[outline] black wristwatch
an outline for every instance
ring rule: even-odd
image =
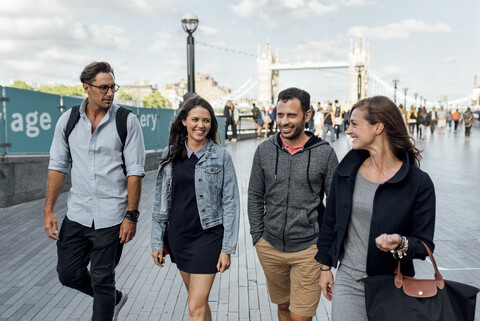
[[[128,209],[125,216],[125,219],[131,222],[137,223],[138,222],[138,218],[140,214],[141,213],[137,210],[129,211]]]

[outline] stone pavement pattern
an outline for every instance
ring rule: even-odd
[[[0,210],[0,321],[27,320],[90,320],[92,298],[62,286],[56,278],[56,243],[46,237],[43,228],[43,199]],[[437,198],[437,216],[435,240],[436,245],[435,256],[445,278],[480,286],[480,198],[478,194],[480,179],[480,130],[474,129],[471,141],[465,142],[461,133],[455,135],[447,130],[447,135],[430,137],[426,142],[420,142],[419,146],[424,150],[422,168],[429,173],[435,185]],[[168,258],[164,269],[154,265],[150,255],[150,239],[151,211],[153,202],[155,171],[147,173],[144,181],[140,210],[142,214],[135,239],[125,246],[121,262],[117,268],[117,287],[128,292],[129,298],[118,320],[188,320],[187,295],[176,267]],[[217,275],[209,298],[214,320],[276,320],[276,306],[270,303],[264,275],[251,242],[246,211],[249,174],[254,151],[260,140],[252,139],[227,146],[233,157],[237,173],[241,198],[242,213],[237,253],[232,256],[232,266],[226,273]],[[330,303],[322,298],[314,320],[330,320]],[[340,160],[350,148],[347,139],[343,136],[333,144]],[[433,277],[432,268],[429,261],[416,263],[418,277]],[[61,195],[57,203],[56,211],[60,223],[66,212],[67,193]],[[476,321],[480,321],[480,308],[477,303]]]

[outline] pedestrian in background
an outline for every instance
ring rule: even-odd
[[[69,135],[66,132],[73,108],[63,114],[57,123],[50,151],[49,171],[45,204],[44,208],[45,228],[48,237],[57,240],[57,251],[58,255],[57,270],[59,279],[62,284],[93,297],[93,321],[117,320],[120,311],[127,299],[127,294],[116,289],[115,284],[115,268],[118,264],[122,253],[123,245],[132,240],[136,233],[136,224],[140,214],[138,210],[144,173],[145,155],[144,140],[140,124],[134,114],[128,112],[126,122],[127,137],[123,146],[119,137],[116,120],[117,113],[121,112],[119,106],[113,103],[115,92],[120,88],[115,82],[114,69],[106,62],[92,62],[84,68],[79,78],[87,97],[82,102],[78,110],[77,123]],[[72,185],[67,202],[68,210],[59,233],[54,207],[63,187],[70,168]]]
[[[320,266],[314,259],[319,228],[324,209],[323,202],[324,194],[330,190],[330,180],[338,161],[334,150],[329,144],[304,129],[311,116],[310,105],[310,95],[303,90],[296,88],[289,88],[279,93],[277,105],[277,122],[281,132],[266,140],[258,146],[254,156],[248,191],[248,213],[252,238],[258,256],[264,270],[271,301],[278,305],[278,320],[311,320],[316,313],[320,297],[320,288],[318,284],[320,272]]]
[[[475,119],[473,114],[471,111],[470,107],[468,107],[466,112],[463,115],[464,122],[465,126],[465,138],[466,140],[470,140],[471,127],[472,127],[475,121]]]
[[[417,116],[418,116],[414,106],[412,105],[411,104],[410,110],[407,114],[407,122],[409,127],[408,127],[410,135],[412,136],[414,135],[414,131],[417,123]]]
[[[153,261],[156,265],[163,267],[167,241],[172,261],[176,263],[188,293],[188,311],[190,320],[212,320],[211,310],[208,304],[208,298],[216,273],[223,272],[229,268],[231,263],[231,255],[235,253],[238,239],[240,214],[240,201],[235,170],[231,157],[226,149],[217,144],[217,121],[212,107],[207,101],[197,95],[186,101],[171,126],[168,147],[164,149],[157,175],[154,206],[152,216],[151,244]]]
[[[359,280],[366,276],[393,274],[399,260],[404,275],[411,276],[415,274],[413,258],[425,259],[427,252],[421,241],[425,242],[433,250],[434,245],[433,240],[435,225],[435,193],[432,181],[428,175],[420,169],[420,152],[413,144],[404,124],[400,111],[390,99],[381,95],[361,100],[352,107],[347,134],[353,138],[353,148],[343,159],[336,169],[333,178],[318,242],[318,252],[315,259],[322,264],[320,284],[325,299],[332,300],[332,321],[354,320],[359,321],[367,321],[364,286]],[[335,281],[330,268],[337,266],[339,260]]]
[[[322,140],[326,140],[327,133],[330,132],[331,137],[330,141],[335,143],[335,134],[333,125],[334,119],[334,114],[333,112],[331,103],[329,103],[326,111],[324,114],[323,129]]]
[[[437,112],[438,122],[439,135],[443,135],[445,134],[445,130],[447,114],[445,110],[444,111],[444,106],[441,106],[439,111]]]
[[[455,134],[457,131],[458,126],[460,117],[460,113],[458,109],[456,109],[455,113],[453,113],[454,129]]]
[[[228,128],[230,125],[232,132],[232,137],[231,142],[236,142],[237,140],[237,127],[239,119],[239,116],[238,111],[234,106],[233,102],[230,100],[228,100],[225,107],[224,106],[225,128],[225,142],[228,143],[231,141],[228,138]]]
[[[425,125],[427,113],[425,107],[420,107],[419,106],[417,116],[418,114],[417,121],[417,138],[421,140],[422,139],[426,139],[426,134]]]
[[[451,110],[448,110],[446,117],[446,121],[449,128],[449,131],[451,131],[452,126],[453,116]]]
[[[264,137],[266,138],[268,136],[270,123],[271,120],[267,112],[265,107],[262,107],[261,112],[262,119],[264,123]]]
[[[275,134],[274,129],[276,115],[275,108],[274,110],[273,106],[270,106],[267,113],[269,117],[269,119],[268,136]]]
[[[432,107],[432,110],[428,113],[430,114],[429,118],[431,119],[430,124],[431,135],[433,136],[438,120],[438,115],[435,107]]]
[[[323,128],[324,116],[323,109],[320,102],[318,102],[317,105],[317,110],[314,117],[315,135],[319,136],[320,138],[323,132]]]
[[[255,123],[256,128],[257,132],[257,138],[261,137],[261,134],[262,128],[264,124],[263,118],[260,109],[257,107],[256,106],[254,102],[252,105],[253,106],[251,110],[252,112],[252,116]]]
[[[339,100],[335,100],[334,110],[334,124],[336,139],[339,139],[339,136],[341,129],[343,121],[342,117],[343,111],[341,106],[338,101]]]

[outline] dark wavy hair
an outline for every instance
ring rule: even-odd
[[[405,152],[408,154],[410,163],[417,167],[420,167],[421,151],[416,148],[413,139],[409,135],[402,116],[399,109],[395,104],[395,103],[385,96],[373,96],[359,101],[352,107],[350,114],[356,109],[361,109],[366,111],[365,118],[370,124],[382,123],[388,139],[390,147],[393,153],[398,159],[402,160]]]
[[[105,62],[96,62],[94,61],[87,65],[82,72],[80,76],[80,81],[83,83],[90,83],[94,82],[97,74],[101,72],[110,73],[115,77],[113,68],[111,67],[109,63]]]
[[[217,137],[218,123],[213,108],[206,100],[199,96],[195,95],[186,100],[180,109],[179,114],[174,119],[171,125],[169,140],[168,144],[170,148],[166,157],[160,159],[160,163],[162,163],[168,159],[177,160],[184,159],[187,154],[185,143],[188,136],[187,129],[183,124],[182,121],[186,119],[189,113],[193,108],[198,107],[204,108],[209,112],[211,119],[211,127],[206,137],[218,145]]]
[[[278,94],[277,105],[280,100],[284,102],[286,102],[289,100],[296,98],[300,101],[302,110],[304,115],[309,109],[310,111],[310,94],[307,92],[301,89],[295,87],[291,87],[282,91]]]

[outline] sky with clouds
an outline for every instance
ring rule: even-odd
[[[450,100],[471,95],[474,75],[480,75],[480,0],[449,1],[445,0],[400,1],[380,0],[191,0],[85,0],[81,1],[41,0],[0,0],[0,84],[7,85],[14,79],[43,84],[52,83],[74,85],[79,83],[78,76],[85,65],[94,60],[105,60],[113,64],[119,85],[143,81],[152,82],[160,86],[186,78],[186,34],[182,29],[180,20],[185,13],[191,12],[197,15],[200,21],[198,30],[194,34],[196,45],[196,72],[209,73],[220,85],[235,89],[249,79],[256,79],[256,59],[243,53],[255,54],[269,41],[282,62],[320,61],[347,61],[350,43],[361,33],[370,44],[370,70],[388,83],[395,78],[400,79],[399,88],[409,87],[409,93],[415,92],[434,101],[445,95]],[[348,92],[348,76],[346,70],[280,71],[280,89],[292,85],[307,89],[315,99],[346,99]]]

